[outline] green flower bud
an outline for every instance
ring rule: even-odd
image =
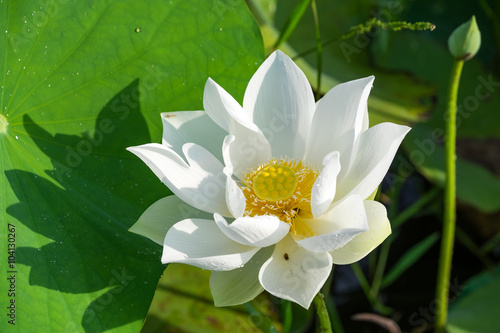
[[[451,53],[456,59],[463,60],[468,60],[472,58],[478,51],[480,47],[481,43],[481,34],[476,22],[474,15],[472,18],[455,29],[448,39],[448,46]]]

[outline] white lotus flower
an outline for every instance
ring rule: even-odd
[[[206,82],[203,100],[205,111],[170,112],[162,115],[164,129],[162,144],[151,143],[128,149],[142,159],[175,195],[164,198],[153,204],[130,230],[163,245],[162,263],[184,263],[211,270],[210,285],[216,307],[246,303],[264,290],[278,297],[293,301],[307,308],[330,274],[333,264],[349,264],[360,260],[382,242],[391,232],[385,206],[369,199],[383,179],[403,138],[410,128],[386,122],[368,129],[367,99],[373,82],[373,76],[337,85],[316,103],[310,86],[304,74],[283,52],[276,51],[262,64],[249,83],[241,106],[227,92],[211,79]]]

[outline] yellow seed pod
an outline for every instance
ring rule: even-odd
[[[268,201],[277,201],[289,199],[292,196],[296,189],[298,184],[298,179],[293,170],[289,167],[284,165],[277,164],[268,166],[260,170],[255,176],[253,180],[253,191],[258,198]]]

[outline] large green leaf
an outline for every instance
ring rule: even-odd
[[[164,0],[140,1],[7,1],[0,2],[0,72],[2,76],[0,103],[0,201],[1,240],[7,240],[8,225],[15,236],[15,261],[9,269],[14,277],[15,294],[2,301],[3,306],[15,300],[15,326],[2,319],[0,331],[35,332],[64,332],[139,331],[164,266],[159,263],[161,248],[150,241],[126,231],[150,204],[169,193],[145,165],[124,149],[128,146],[161,141],[160,111],[201,109],[204,84],[209,75],[240,100],[247,82],[262,60],[263,52],[259,31],[243,2],[227,1]],[[12,281],[1,278],[0,290],[7,291]],[[2,267],[8,262],[8,253],[5,249],[0,256]]]

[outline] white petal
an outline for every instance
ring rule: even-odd
[[[232,174],[227,174],[226,185],[226,203],[229,210],[233,218],[238,218],[243,216],[246,204],[245,198],[243,193],[236,183],[232,178]]]
[[[212,213],[217,212],[225,216],[230,216],[225,200],[225,176],[223,172],[223,166],[219,160],[202,147],[194,144],[184,144],[183,151],[188,164],[175,152],[171,149],[163,145],[153,143],[140,146],[126,148],[130,151],[142,159],[152,170],[161,181],[166,184],[171,191],[182,200],[195,208]]]
[[[332,267],[332,259],[328,252],[324,253],[312,253],[297,245],[291,236],[287,236],[279,243],[275,247],[273,254],[269,260],[264,263],[259,273],[259,280],[264,289],[275,296],[295,302],[307,309],[315,296],[321,288],[330,274]]]
[[[222,161],[222,157],[221,150],[222,142],[226,134],[224,130],[211,120],[205,111],[182,111],[180,112],[166,112],[161,114],[163,125],[163,133],[162,144],[174,150],[177,154],[182,155],[182,146],[186,143],[194,143],[202,146],[220,160]]]
[[[232,175],[234,171],[233,162],[231,159],[230,152],[230,146],[235,140],[236,139],[234,135],[227,135],[224,139],[222,147],[223,160],[226,167],[226,168],[230,168],[230,172]]]
[[[315,108],[315,103],[310,84],[304,74],[289,57],[280,51],[276,51],[268,57],[253,76],[248,85],[244,96],[243,107],[249,113],[253,120],[259,127],[271,144],[273,157],[287,157],[292,159],[303,160],[306,148],[306,142],[309,132],[311,121]]]
[[[387,172],[399,146],[407,133],[410,129],[409,127],[390,123],[381,123],[363,132],[356,143],[358,145],[357,154],[350,169],[345,173],[343,179],[340,174],[337,186],[337,197],[341,198],[349,194],[357,194],[364,198],[366,198],[373,193],[380,183]]]
[[[233,173],[233,167],[232,162],[229,156],[230,147],[230,143],[234,142],[235,138],[233,135],[229,135],[224,139],[223,146],[223,158],[226,165],[224,172],[227,178],[226,181],[226,203],[231,214],[233,218],[238,218],[242,216],[244,212],[246,204],[246,200],[244,195],[242,191],[235,181],[232,177]]]
[[[271,159],[271,147],[264,135],[238,103],[222,88],[218,85],[213,80],[209,79],[206,83],[204,97],[204,106],[207,113],[217,124],[235,137],[234,141],[230,142],[230,150],[227,156],[231,159],[233,166],[235,175],[242,178],[245,172]]]
[[[213,121],[226,131],[232,134],[238,125],[245,127],[254,132],[258,132],[259,128],[253,123],[251,119],[235,99],[214,81],[210,77],[205,84],[203,102],[205,110]]]
[[[168,232],[164,241],[163,254],[161,259],[162,263],[183,263],[210,270],[230,270],[242,267],[260,249],[242,245],[233,241],[224,235],[212,220],[194,219],[186,219],[175,224]]]
[[[363,124],[367,107],[367,100],[375,77],[371,76],[339,84],[330,90],[317,104],[317,108],[312,121],[311,130],[306,160],[313,165],[320,165],[325,155],[333,151],[339,151],[343,169],[347,169],[349,165],[351,157],[351,150],[357,137],[363,129]]]
[[[365,131],[369,128],[369,117],[368,110],[368,106],[366,103],[366,107],[364,112],[363,121],[361,129],[361,133],[360,134]]]
[[[297,241],[299,245],[313,252],[320,252],[331,251],[342,247],[350,241],[357,235],[368,230],[368,222],[362,198],[354,195],[346,198],[331,209],[324,215],[319,218],[308,220],[304,220],[308,225],[315,236]]]
[[[211,214],[199,210],[187,204],[174,195],[172,195],[161,199],[152,204],[140,217],[136,223],[129,229],[129,231],[149,238],[162,246],[167,231],[176,223],[187,218],[211,218]]]
[[[334,251],[330,252],[334,263],[339,265],[348,264],[359,261],[368,254],[390,235],[391,231],[390,223],[387,217],[387,213],[385,207],[380,203],[374,201],[366,200],[364,204],[368,219],[369,230],[358,235],[343,247]]]
[[[230,145],[236,138],[232,135],[227,135],[224,140],[222,149],[223,155],[223,159],[226,166],[224,169],[224,173],[226,176],[226,203],[230,212],[233,218],[237,218],[242,216],[244,212],[246,204],[246,200],[244,195],[242,191],[239,187],[236,182],[232,177],[234,168],[231,160],[229,154],[230,149]]]
[[[264,290],[259,281],[258,277],[259,271],[262,265],[271,255],[273,251],[273,247],[268,247],[260,250],[241,268],[229,271],[213,271],[210,277],[210,288],[214,301],[215,306],[219,307],[224,306],[229,306],[241,304],[252,300]]]
[[[235,241],[244,245],[259,247],[266,247],[274,244],[278,242],[287,235],[290,227],[287,223],[280,221],[276,216],[268,215],[249,217],[247,216],[238,218],[230,224],[221,216],[218,214],[214,214],[214,218],[221,231],[228,237]]]
[[[327,210],[335,197],[336,189],[337,177],[341,169],[339,152],[333,152],[324,157],[323,163],[323,169],[314,184],[311,193],[311,208],[314,217],[318,217],[324,214]]]

